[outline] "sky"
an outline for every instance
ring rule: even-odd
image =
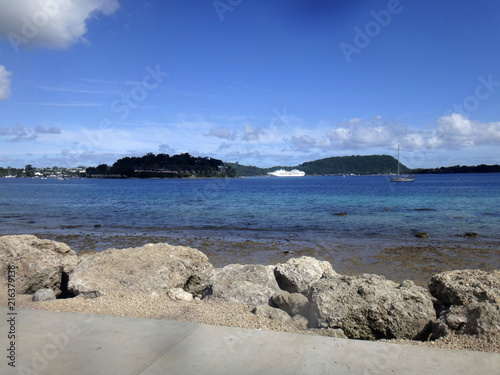
[[[493,0],[391,1],[261,0],[127,0],[0,0],[0,167],[94,166],[113,162],[125,156],[141,156],[149,152],[213,157],[228,162],[267,167],[278,165],[292,166],[300,163],[333,156],[385,154],[396,156],[400,144],[402,163],[411,168],[500,163],[500,2]]]

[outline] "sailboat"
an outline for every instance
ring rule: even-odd
[[[414,180],[414,175],[409,176],[407,175],[401,175],[400,172],[400,145],[398,145],[398,168],[396,177],[394,177],[390,178],[390,181],[393,182],[413,182]]]

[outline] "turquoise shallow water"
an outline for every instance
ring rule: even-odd
[[[462,175],[418,175],[414,183],[391,183],[388,176],[371,176],[275,178],[165,180],[102,180],[88,179],[76,180],[0,179],[0,234],[33,233],[92,233],[96,231],[119,234],[139,232],[148,234],[185,233],[202,230],[244,235],[251,237],[258,233],[281,239],[290,236],[305,238],[321,238],[332,241],[379,240],[397,243],[401,238],[411,238],[413,229],[427,232],[433,237],[445,241],[457,241],[457,234],[476,232],[480,234],[477,243],[499,244],[500,240],[500,174],[466,174]]]

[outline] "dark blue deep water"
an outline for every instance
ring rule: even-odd
[[[457,241],[457,234],[475,232],[481,234],[477,241],[496,243],[500,242],[500,174],[451,174],[447,175],[417,175],[414,183],[390,183],[388,176],[370,176],[279,178],[150,180],[129,180],[77,179],[64,181],[31,179],[0,179],[0,234],[73,232],[84,233],[99,230],[111,233],[180,233],[199,230],[242,234],[252,237],[254,233],[266,233],[271,237],[285,238],[290,235],[306,238],[311,236],[342,240],[373,240],[396,241],[400,238],[407,238],[413,229],[428,232],[432,237],[444,240]]]

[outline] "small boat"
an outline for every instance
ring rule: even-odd
[[[283,169],[282,169],[272,172],[268,172],[268,175],[272,176],[281,177],[300,177],[305,176],[305,172],[296,169],[290,170],[292,171],[287,171]]]
[[[397,175],[394,177],[390,178],[390,181],[393,182],[413,182],[414,180],[414,175],[408,176],[410,175],[401,175],[400,172],[400,145],[398,145],[398,166]]]
[[[395,177],[393,177],[389,180],[392,182],[413,182],[414,180],[414,175],[408,176],[398,175]]]

